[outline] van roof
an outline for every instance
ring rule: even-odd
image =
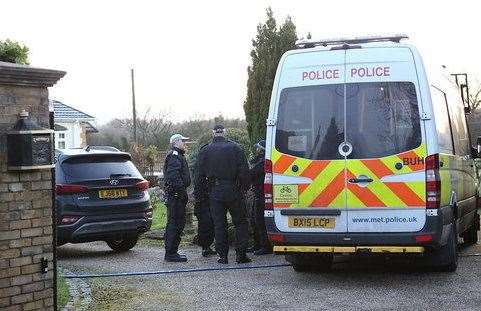
[[[405,47],[412,48],[413,46],[412,44],[408,43],[383,42],[370,42],[368,43],[356,44],[352,46],[354,46],[362,48],[369,48],[396,47]],[[338,45],[331,46],[323,47],[325,46],[304,47],[300,47],[286,52],[286,53],[291,54],[301,53],[304,52],[321,51],[325,51],[334,49],[338,49],[343,46],[340,44]]]
[[[410,38],[404,34],[394,34],[396,35],[374,36],[348,37],[340,38],[316,40],[306,39],[301,39],[296,41],[295,45],[299,48],[309,48],[317,46],[323,46],[325,47],[334,45],[338,45],[363,44],[377,42],[390,42],[399,43],[401,40]]]

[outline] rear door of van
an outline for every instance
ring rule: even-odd
[[[303,51],[288,56],[280,63],[278,85],[274,86],[277,91],[274,115],[277,121],[272,134],[271,151],[270,158],[273,164],[273,195],[274,217],[277,228],[284,232],[348,232],[345,187],[345,157],[339,153],[339,145],[344,142],[345,115],[344,111],[345,91],[345,50],[318,50],[309,52]]]
[[[421,230],[425,223],[426,215],[425,164],[426,150],[424,127],[421,119],[422,111],[418,82],[418,76],[413,55],[408,47],[370,47],[372,48],[352,49],[346,51],[346,98],[345,119],[346,133],[345,137],[346,151],[346,196],[347,226],[349,232],[415,232]]]

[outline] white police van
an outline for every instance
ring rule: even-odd
[[[476,243],[479,224],[477,209],[477,178],[473,160],[479,154],[472,148],[465,114],[469,112],[467,76],[459,75],[452,76],[443,71],[427,75],[421,57],[414,46],[400,42],[406,35],[298,42],[298,48],[285,53],[279,63],[273,88],[267,124],[266,146],[265,215],[267,231],[277,253],[285,254],[296,270],[304,270],[313,266],[330,267],[334,253],[385,253],[416,254],[441,270],[454,271],[457,266],[457,237],[463,237],[465,242]]]

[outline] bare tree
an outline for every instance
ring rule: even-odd
[[[151,110],[149,107],[145,112],[143,116],[137,121],[137,128],[138,142],[140,145],[147,146],[154,145],[160,150],[165,150],[168,145],[169,136],[171,135],[172,127],[172,122],[168,118],[168,113],[160,112],[154,117],[151,117]]]
[[[474,91],[470,90],[469,99],[470,104],[473,111],[477,111],[475,110],[480,106],[481,102],[481,84],[477,83],[475,88]]]

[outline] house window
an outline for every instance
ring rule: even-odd
[[[66,133],[64,132],[57,132],[56,135],[56,143],[57,149],[65,149],[66,147]]]

